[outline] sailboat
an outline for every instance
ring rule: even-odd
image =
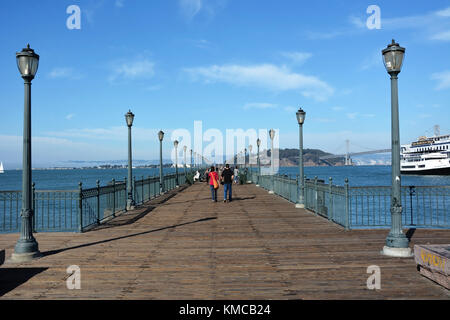
[[[1,161],[0,164],[0,173],[4,173],[3,163]]]

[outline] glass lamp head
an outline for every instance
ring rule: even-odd
[[[158,133],[158,137],[160,141],[163,141],[164,135],[164,133],[161,129]]]
[[[386,69],[389,74],[396,74],[400,73],[402,66],[403,61],[405,52],[405,48],[398,46],[400,45],[393,40],[392,39],[392,43],[388,45],[385,49],[382,50],[383,60]]]
[[[135,116],[131,111],[130,109],[125,115],[126,122],[128,127],[131,127],[133,125],[134,117]]]
[[[35,76],[38,68],[39,62],[39,55],[35,53],[33,49],[31,49],[29,43],[26,48],[22,49],[22,51],[16,53],[16,59],[17,65],[22,77],[27,80],[32,80]]]
[[[298,123],[301,125],[304,123],[305,119],[306,112],[301,108],[296,112],[296,114]]]

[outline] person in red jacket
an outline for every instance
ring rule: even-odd
[[[215,173],[215,169],[212,165],[209,175],[209,183],[211,191],[212,197],[212,201],[217,202],[217,190],[214,186],[214,179],[217,183],[218,184],[219,182],[219,177],[217,173],[216,171]]]

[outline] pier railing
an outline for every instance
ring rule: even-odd
[[[391,224],[390,202],[391,192],[391,186],[379,186],[351,187],[347,179],[343,186],[334,185],[331,177],[327,183],[317,178],[304,180],[304,204],[307,209],[348,229],[359,229],[390,228]],[[402,224],[404,228],[450,228],[450,186],[402,186]],[[264,175],[258,176],[256,171],[248,172],[250,181],[269,191],[293,203],[297,203],[301,192],[300,183],[297,177],[293,177],[278,175]]]
[[[33,223],[33,232],[82,232],[109,219],[122,212],[126,211],[127,196],[126,181],[117,181],[113,180],[103,187],[98,181],[96,187],[86,188],[80,183],[76,190],[36,190],[34,183],[32,189],[32,205],[34,210]],[[21,191],[0,191],[0,233],[10,233],[19,232],[20,222],[20,213],[22,205]],[[160,188],[160,180],[159,176],[137,179],[133,179],[132,187],[134,200],[137,206],[161,195]],[[164,176],[164,192],[176,189],[177,174],[169,174]],[[180,172],[178,176],[178,185],[184,185],[189,177],[189,173]]]

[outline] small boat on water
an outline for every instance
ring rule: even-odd
[[[0,164],[0,173],[4,173],[3,163],[1,161]]]

